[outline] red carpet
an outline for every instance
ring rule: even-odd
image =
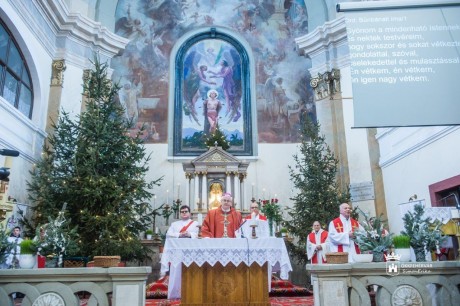
[[[313,296],[309,296],[307,297],[270,297],[270,302],[271,306],[314,306]],[[180,305],[180,300],[153,299],[147,299],[145,306],[165,306]]]
[[[312,292],[308,291],[306,288],[298,286],[293,284],[287,280],[283,280],[272,274],[271,285],[271,290],[269,294],[270,297],[290,297],[311,296]],[[166,299],[167,297],[169,276],[164,276],[156,281],[147,285],[146,292],[146,299]]]

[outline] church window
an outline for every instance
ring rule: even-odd
[[[0,95],[9,103],[16,108],[23,114],[29,118],[32,116],[33,100],[31,79],[30,76],[25,59],[12,35],[0,19]]]

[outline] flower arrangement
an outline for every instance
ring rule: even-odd
[[[363,229],[359,229],[354,232],[355,236],[354,240],[357,244],[362,252],[382,253],[386,251],[391,247],[392,243],[392,235],[385,229],[386,225],[386,221],[382,220],[382,216],[369,218],[366,214],[364,214],[365,220],[360,223]]]
[[[442,243],[446,238],[440,229],[441,223],[438,221],[432,222],[430,217],[424,217],[424,207],[420,204],[414,205],[414,212],[408,212],[403,216],[404,230],[400,233],[410,237],[410,245],[414,250],[417,261],[425,261],[425,251],[429,252],[436,249],[438,245]]]
[[[79,236],[76,228],[69,230],[67,226],[69,222],[64,218],[64,211],[60,211],[56,219],[53,220],[51,217],[48,217],[48,223],[42,226],[38,226],[37,229],[38,233],[34,239],[38,246],[38,251],[41,255],[48,256],[50,255],[58,257],[58,266],[62,266],[63,255],[73,255],[78,252],[79,249],[77,241]]]
[[[258,204],[261,209],[261,212],[266,216],[268,220],[274,222],[279,223],[283,220],[281,211],[280,206],[278,203],[278,199],[277,198],[273,198],[270,200],[263,200],[259,199]]]

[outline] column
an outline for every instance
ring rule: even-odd
[[[203,205],[203,209],[207,210],[209,209],[208,204],[208,199],[207,182],[207,177],[206,172],[203,172],[202,179],[202,192],[201,197]]]
[[[189,173],[186,173],[186,180],[185,201],[185,205],[189,206],[191,211],[193,210],[192,207],[190,200],[190,193],[191,177]]]
[[[241,210],[241,201],[240,190],[240,186],[239,181],[240,183],[238,172],[234,172],[234,194],[235,192],[234,198],[235,206],[234,204],[235,210],[239,206]]]
[[[193,201],[195,204],[199,202],[200,201],[199,190],[199,173],[195,172],[194,177],[194,190]],[[195,208],[198,209],[198,207]]]
[[[240,185],[239,183],[240,189],[241,206],[240,204],[241,211],[242,211],[246,209],[245,205],[247,200],[246,197],[244,186],[244,177],[243,175],[241,180],[240,181]]]
[[[227,192],[231,193],[232,192],[231,189],[231,182],[230,177],[231,173],[230,172],[226,172],[226,183],[225,192]]]
[[[53,60],[52,64],[51,77],[50,89],[48,103],[48,113],[46,125],[45,129],[48,134],[53,134],[54,130],[53,126],[53,122],[58,122],[60,112],[61,108],[62,90],[64,79],[64,73],[66,69],[65,60],[63,59],[59,59],[57,60]],[[44,141],[48,143],[46,139]]]

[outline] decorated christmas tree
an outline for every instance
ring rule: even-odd
[[[222,149],[226,151],[230,148],[230,145],[226,138],[225,134],[220,130],[219,125],[217,125],[216,130],[212,133],[205,139],[205,143],[208,149],[216,145],[220,147],[222,147]]]
[[[314,221],[319,221],[322,226],[327,226],[330,221],[339,215],[339,207],[340,203],[349,201],[349,195],[348,190],[340,190],[336,181],[337,169],[338,162],[335,158],[333,153],[327,145],[324,136],[319,134],[320,126],[307,118],[303,123],[301,133],[302,141],[300,145],[300,153],[293,156],[295,162],[295,166],[289,166],[291,179],[298,193],[292,198],[294,204],[289,213],[291,219],[286,225],[290,233],[298,239],[288,245],[291,253],[295,256],[299,263],[304,264],[307,262],[306,251],[306,240],[308,235],[312,230],[312,225]]]
[[[102,255],[119,255],[124,259],[142,258],[147,250],[140,244],[139,235],[151,223],[150,205],[146,202],[152,196],[151,189],[154,185],[158,185],[161,179],[146,181],[145,176],[148,170],[150,156],[146,155],[141,136],[143,129],[134,137],[129,135],[128,130],[132,125],[132,121],[126,118],[124,109],[117,100],[118,85],[111,82],[107,74],[108,65],[101,62],[96,58],[89,78],[82,87],[86,97],[86,110],[74,119],[63,110],[58,121],[53,127],[55,132],[49,135],[40,161],[32,172],[32,179],[28,184],[29,195],[34,205],[34,214],[28,225],[32,227],[46,223],[49,217],[58,215],[63,203],[67,203],[66,215],[70,221],[69,227],[78,226],[81,255],[87,256]]]

